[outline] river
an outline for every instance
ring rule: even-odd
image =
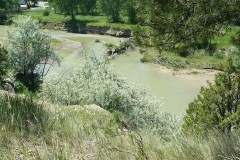
[[[198,93],[200,89],[200,85],[194,82],[186,80],[181,79],[177,77],[160,72],[159,66],[151,64],[146,64],[139,62],[142,56],[136,47],[136,49],[119,56],[115,59],[111,61],[115,67],[116,72],[120,72],[121,74],[125,75],[129,82],[135,81],[138,83],[148,86],[152,94],[164,102],[164,110],[168,112],[175,113],[179,113],[184,112],[187,107],[189,102],[191,102]],[[82,46],[83,47],[63,49],[58,52],[64,57],[60,67],[56,66],[53,67],[50,72],[50,75],[56,73],[63,72],[74,67],[77,67],[80,62],[79,59],[81,52],[93,52],[96,54],[103,54],[103,43],[95,43],[95,40],[98,39],[103,42],[108,43],[118,44],[121,39],[114,37],[106,36],[102,35],[82,34],[77,34],[69,33],[61,31],[49,31],[50,35],[54,38],[59,38],[71,40],[75,42],[81,42]],[[0,39],[6,36],[5,26],[0,26]]]
[[[141,63],[140,60],[143,55],[139,54],[138,47],[135,50],[127,52],[119,56],[112,61],[116,71],[126,76],[127,81],[131,82],[135,81],[138,83],[145,85],[149,87],[151,93],[158,98],[163,100],[164,104],[164,110],[173,113],[179,113],[184,112],[187,107],[189,102],[191,102],[198,93],[200,89],[200,85],[192,81],[184,80],[180,78],[160,72],[160,68],[157,65]],[[98,39],[103,42],[108,43],[118,44],[121,39],[114,37],[100,35],[84,34],[75,34],[58,31],[51,31],[51,35],[54,37],[60,37],[75,41],[81,42],[83,47],[79,48],[80,52],[73,52],[66,55],[61,67],[68,68],[77,67],[79,61],[77,60],[80,53],[83,52],[93,52],[96,54],[103,54],[103,43],[95,43],[95,40]],[[52,71],[60,69],[56,67]]]

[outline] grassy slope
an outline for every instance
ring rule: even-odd
[[[77,159],[101,159],[105,160],[118,159],[149,159],[153,160],[166,159],[170,160],[195,159],[203,160],[220,159],[239,159],[240,156],[238,148],[240,147],[240,138],[229,139],[229,137],[219,136],[215,137],[211,136],[201,139],[194,136],[185,136],[175,137],[174,134],[168,135],[170,139],[167,141],[162,140],[158,135],[146,130],[139,132],[123,128],[118,120],[117,114],[108,112],[94,105],[82,107],[83,106],[60,106],[44,103],[44,110],[48,110],[41,116],[45,118],[39,129],[39,125],[28,120],[29,130],[14,131],[9,128],[4,130],[4,126],[7,126],[12,122],[8,121],[0,121],[1,130],[0,131],[0,155],[1,159],[64,159],[68,160]],[[19,103],[11,104],[12,109],[19,108],[21,101]],[[13,95],[5,99],[6,102],[12,102],[10,97],[15,96]],[[5,113],[0,110],[1,116]],[[4,99],[1,95],[0,100]],[[20,118],[24,119],[24,115]],[[35,105],[31,107],[36,107],[36,103]]]
[[[55,105],[44,103],[44,110],[48,110],[41,116],[45,120],[40,124],[32,123],[32,120],[28,119],[28,123],[30,123],[28,130],[15,130],[9,121],[4,122],[1,119],[0,124],[1,128],[5,128],[0,131],[0,157],[4,159],[28,159],[32,158],[41,159],[96,159],[94,158],[103,159],[112,159],[116,157],[119,159],[140,159],[147,156],[151,159],[158,159],[159,155],[156,148],[148,142],[144,143],[144,154],[140,152],[142,145],[138,143],[138,139],[142,141],[140,137],[149,138],[143,134],[139,135],[129,130],[124,129],[118,121],[117,115],[114,113],[112,114],[94,105],[82,107],[83,106],[53,106]],[[14,98],[9,98],[5,97],[5,101],[10,103],[12,108],[8,110],[21,109],[21,102],[17,103],[12,103],[16,97],[13,94],[7,97],[11,97],[14,96]],[[14,123],[21,121],[21,120],[12,118],[12,122]],[[24,114],[20,117],[23,121],[26,120]],[[4,115],[3,110],[0,110],[0,116]],[[37,107],[35,104],[30,107]],[[0,100],[4,100],[1,95]],[[15,113],[12,113],[13,118]],[[6,126],[12,126],[10,127],[4,127]]]

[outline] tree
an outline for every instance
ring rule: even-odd
[[[120,20],[120,13],[122,9],[122,7],[125,1],[123,0],[99,0],[101,9],[103,13],[104,13],[109,17],[112,22],[119,22]]]
[[[226,64],[223,68],[225,72],[218,73],[215,77],[214,84],[209,82],[207,88],[203,87],[201,88],[200,93],[189,105],[186,116],[184,118],[184,122],[183,127],[184,131],[191,133],[195,132],[196,133],[219,132],[218,131],[227,133],[231,132],[240,128],[240,68],[236,67],[235,62],[230,57]]]
[[[77,13],[78,9],[78,5],[80,4],[81,0],[50,0],[50,2],[49,0],[50,4],[52,4],[54,8],[56,7],[61,13],[67,16],[68,15],[70,15],[72,20],[76,19],[75,18],[75,14]]]
[[[93,11],[93,10],[96,6],[96,4],[97,0],[81,0],[81,4],[80,2],[79,7],[80,9],[82,14],[88,14]]]
[[[5,9],[5,10],[13,8],[14,5],[18,4],[18,1],[16,0],[0,0],[0,9]]]
[[[48,0],[50,6],[54,8],[54,9],[55,14],[58,8],[58,5],[57,0]]]
[[[132,24],[136,24],[137,22],[137,12],[136,8],[137,2],[136,0],[130,0],[125,2],[123,7],[125,12],[125,14],[128,18],[128,21]]]
[[[7,16],[8,12],[12,11],[12,9],[13,7],[18,5],[18,2],[15,0],[0,0],[0,23],[3,24],[4,24],[4,21],[7,20]]]
[[[32,18],[30,17],[21,16],[13,20],[16,28],[12,30],[8,30],[8,44],[7,48],[9,52],[10,56],[10,62],[13,67],[17,72],[16,79],[22,82],[28,87],[30,91],[36,91],[43,78],[48,72],[50,68],[55,61],[59,63],[60,61],[55,52],[52,46],[51,38],[48,34],[43,31],[38,31],[40,25],[38,21],[30,19]]]
[[[38,0],[31,0],[33,4],[34,8],[38,2]]]
[[[0,82],[2,81],[4,76],[7,72],[9,60],[8,62],[8,54],[7,50],[0,45]]]
[[[185,0],[162,0],[164,1],[154,0],[149,1],[147,0],[138,0],[138,6],[137,4],[138,14],[137,19],[139,26],[136,28],[134,33],[136,41],[141,45],[148,46],[153,46],[159,50],[159,51],[171,49],[177,49],[182,46],[186,46],[193,49],[196,49],[197,43],[207,39],[209,44],[211,44],[211,39],[215,36],[219,36],[223,35],[230,25],[235,19],[239,17],[240,10],[239,9],[240,5],[240,1],[230,0],[229,1],[223,0],[214,1],[206,0],[193,0],[189,1]]]
[[[31,4],[31,0],[25,0],[26,4],[28,9],[30,9]]]

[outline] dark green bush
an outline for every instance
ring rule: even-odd
[[[8,64],[9,63],[8,58],[8,54],[7,50],[2,47],[1,46],[0,44],[0,82],[2,81],[3,77],[7,72]]]
[[[46,10],[43,11],[43,16],[49,16],[50,15],[50,11],[46,9]]]

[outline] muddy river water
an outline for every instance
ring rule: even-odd
[[[142,56],[139,52],[137,47],[135,50],[131,51],[119,56],[112,61],[116,71],[126,76],[127,81],[135,81],[138,83],[148,86],[152,94],[164,102],[164,110],[173,113],[179,113],[183,112],[188,107],[188,103],[191,102],[198,93],[200,89],[200,85],[194,82],[186,80],[170,75],[160,72],[159,66],[151,64],[146,64],[139,62]],[[101,42],[108,43],[118,44],[121,39],[114,37],[106,36],[102,35],[82,34],[77,34],[69,33],[61,31],[49,31],[50,35],[54,38],[62,40],[66,43],[69,43],[70,46],[60,49],[59,52],[64,58],[62,62],[60,67],[54,66],[51,70],[49,75],[56,74],[78,66],[80,62],[80,54],[83,52],[93,52],[96,54],[103,54],[104,50],[103,43],[95,43],[95,39],[99,39]],[[5,26],[0,26],[0,39],[6,36]],[[78,44],[82,46],[76,45]]]

